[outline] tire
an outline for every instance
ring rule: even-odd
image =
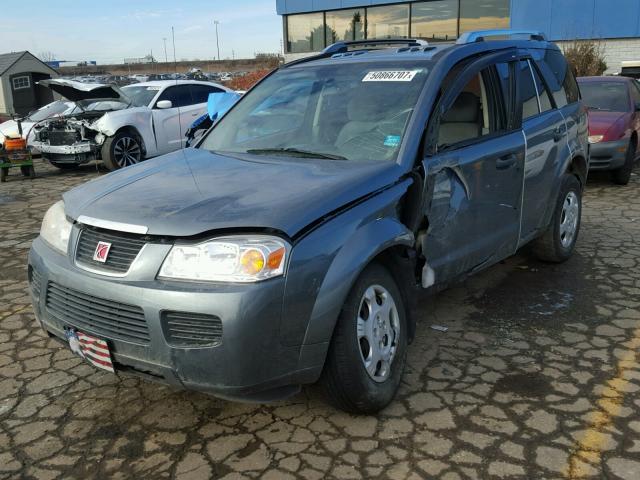
[[[567,173],[563,179],[562,184],[551,221],[547,229],[542,236],[535,240],[533,244],[533,252],[540,260],[548,262],[559,263],[566,261],[572,256],[579,233],[581,221],[582,205],[582,187],[576,176]]]
[[[623,166],[611,172],[611,179],[614,184],[625,186],[629,183],[635,160],[636,144],[633,139],[629,144],[625,158],[625,162]]]
[[[80,165],[73,163],[62,163],[50,161],[51,165],[61,170],[73,170],[77,169]]]
[[[7,167],[3,167],[5,168],[0,168],[0,182],[6,182],[6,178],[8,175],[9,168]]]
[[[399,386],[405,365],[407,346],[407,328],[406,315],[400,292],[393,278],[385,268],[377,264],[372,264],[361,274],[348,295],[337,322],[319,384],[329,402],[337,408],[350,413],[361,414],[373,414],[387,406],[394,398]],[[366,323],[378,317],[371,317],[372,309],[366,305],[380,304],[385,305],[388,300],[391,314],[385,315],[382,309],[381,323]],[[378,338],[389,363],[386,368],[382,362],[375,362],[374,348],[367,338]],[[366,357],[370,368],[365,367]]]
[[[102,147],[102,158],[107,169],[112,171],[139,163],[143,160],[143,155],[142,142],[138,136],[127,131],[117,133],[115,136],[106,139]]]

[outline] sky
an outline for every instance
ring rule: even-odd
[[[55,0],[23,0],[11,3],[10,13],[5,7],[0,19],[0,53],[27,50],[38,56],[43,52],[52,52],[57,60],[84,61],[95,60],[102,64],[121,63],[125,57],[142,57],[152,52],[157,61],[165,61],[163,36],[167,38],[167,56],[172,61],[171,26],[175,29],[176,59],[213,59],[216,55],[216,38],[214,20],[219,20],[220,58],[251,58],[256,53],[275,53],[281,50],[282,20],[276,13],[276,0]]]

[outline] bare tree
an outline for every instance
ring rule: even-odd
[[[605,59],[604,48],[600,42],[591,40],[577,40],[566,44],[563,48],[565,57],[572,68],[575,75],[579,77],[584,76],[600,76],[606,71],[608,67]]]
[[[43,51],[38,54],[38,58],[44,62],[50,62],[55,60],[56,56],[53,52],[49,51]]]

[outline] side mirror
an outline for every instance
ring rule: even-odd
[[[172,102],[169,100],[161,100],[156,103],[156,108],[159,109],[169,109],[173,107]]]

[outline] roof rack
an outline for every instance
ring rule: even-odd
[[[382,46],[387,45],[389,46],[400,45],[408,47],[425,47],[429,45],[425,40],[417,39],[399,38],[391,39],[374,39],[350,41],[345,41],[337,42],[327,47],[323,50],[323,54],[328,55],[332,55],[338,53],[344,53],[348,51],[349,47],[360,46]]]
[[[518,37],[526,37],[531,40],[542,41],[547,41],[545,34],[541,31],[525,30],[496,29],[494,30],[471,31],[462,34],[458,39],[456,43],[459,44],[466,44],[485,41],[486,37],[503,36],[511,38]]]

